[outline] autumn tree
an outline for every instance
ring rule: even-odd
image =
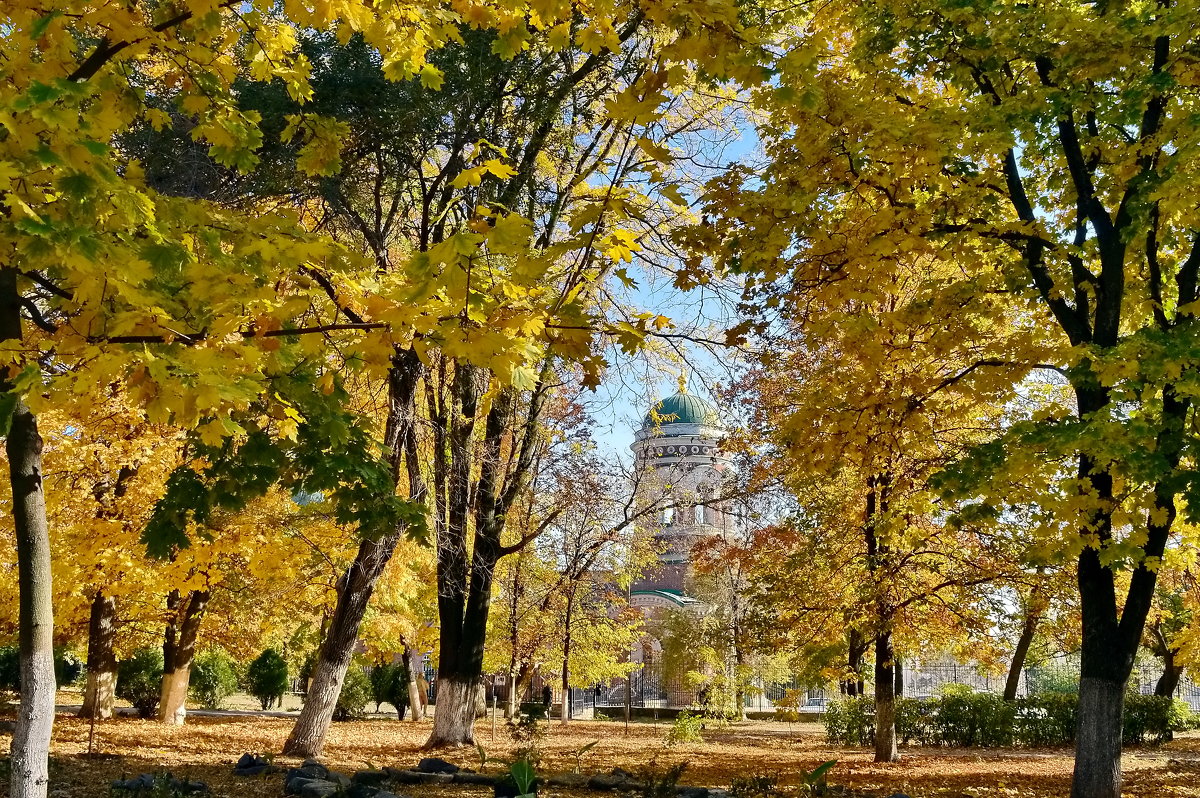
[[[1155,570],[1194,478],[1186,453],[1192,401],[1185,385],[1194,366],[1187,355],[1200,263],[1191,217],[1194,201],[1189,93],[1195,87],[1188,56],[1196,37],[1191,6],[1058,5],[961,7],[902,4],[869,7],[847,3],[821,7],[804,34],[789,43],[779,58],[779,85],[762,93],[768,151],[778,168],[763,176],[793,224],[774,229],[765,216],[754,233],[785,238],[835,275],[861,272],[885,281],[896,256],[927,252],[962,271],[946,285],[945,298],[1003,297],[1013,322],[1035,325],[1027,345],[1012,349],[981,348],[955,385],[965,393],[983,379],[1023,380],[1036,362],[1062,369],[1074,401],[1016,426],[962,470],[961,495],[987,494],[993,503],[1037,504],[1055,511],[1041,530],[1077,558],[1084,640],[1074,797],[1113,798],[1120,793],[1120,727],[1124,691],[1154,593]],[[966,317],[951,304],[930,307],[948,321]],[[1121,568],[1133,574],[1128,588],[1117,592]],[[1029,472],[1045,476],[1014,490]],[[748,253],[750,234],[734,231]]]

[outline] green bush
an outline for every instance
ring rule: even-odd
[[[703,742],[701,731],[703,727],[703,716],[684,711],[678,715],[666,735],[665,742],[668,746],[687,743],[696,743]]]
[[[117,697],[127,700],[137,709],[141,717],[150,718],[154,716],[160,698],[163,673],[163,653],[158,647],[146,647],[137,650],[131,657],[118,663],[117,680],[115,691]]]
[[[67,649],[55,647],[54,652],[54,663],[56,683],[60,688],[70,686],[78,682],[84,671],[84,664],[75,653]]]
[[[273,649],[268,648],[249,664],[246,674],[246,685],[249,693],[259,700],[263,710],[267,709],[275,702],[280,702],[289,685],[287,663],[280,654]]]
[[[196,657],[192,667],[189,684],[189,690],[193,698],[209,709],[220,709],[227,698],[237,691],[239,684],[239,677],[236,663],[222,649],[210,649]]]
[[[10,692],[17,693],[20,689],[20,672],[19,651],[16,646],[5,646],[0,648],[0,692]]]
[[[1076,733],[1078,697],[1072,694],[1047,692],[1008,702],[993,694],[953,689],[940,696],[926,699],[898,698],[896,704],[897,739],[906,744],[913,742],[926,745],[1000,747],[1017,744],[1031,746],[1059,746],[1073,744]],[[1130,693],[1126,698],[1123,731],[1124,744],[1158,743],[1170,740],[1174,732],[1189,728],[1192,720],[1186,703],[1174,699]],[[844,698],[830,703],[825,712],[826,733],[830,742],[839,745],[862,746],[874,744],[874,701],[871,697]]]
[[[356,663],[352,663],[346,673],[338,698],[334,714],[334,720],[341,721],[349,720],[363,716],[366,706],[372,699],[372,691],[370,679],[360,666]]]
[[[862,746],[873,744],[875,731],[874,726],[874,699],[864,696],[839,699],[829,703],[824,714],[824,721],[829,742],[841,745]]]
[[[1172,739],[1174,732],[1186,730],[1190,726],[1191,712],[1186,702],[1169,697],[1131,693],[1126,696],[1123,719],[1123,741],[1125,745],[1166,742]]]
[[[915,742],[924,745],[930,745],[936,743],[935,710],[937,706],[932,702],[906,697],[897,697],[895,712],[897,738],[905,745]],[[871,702],[873,712],[873,700],[868,698],[858,699]]]
[[[396,710],[399,718],[403,719],[404,713],[408,703],[408,668],[402,663],[388,663],[374,666],[370,672],[369,677],[371,692],[371,700],[375,703],[377,713],[382,703],[390,703]]]
[[[1073,742],[1076,735],[1078,698],[1077,694],[1052,692],[1030,695],[1016,701],[1015,740],[1021,744],[1033,746],[1044,746],[1065,745]]]

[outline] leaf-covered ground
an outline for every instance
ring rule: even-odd
[[[634,723],[628,731],[620,721],[576,722],[566,729],[552,723],[542,744],[546,771],[563,772],[576,768],[573,751],[596,739],[600,742],[583,757],[583,770],[593,772],[619,767],[635,772],[653,762],[664,767],[686,759],[690,764],[683,783],[726,787],[735,776],[778,772],[784,785],[799,783],[798,772],[832,758],[839,761],[829,781],[886,796],[898,790],[913,796],[1065,796],[1072,765],[1069,750],[905,749],[900,764],[874,765],[867,751],[826,746],[818,725],[754,722],[705,731],[706,743],[665,747],[666,724]],[[291,726],[290,718],[254,716],[216,717],[190,716],[184,728],[169,728],[155,722],[121,718],[96,724],[95,758],[86,757],[89,723],[61,713],[53,735],[52,798],[107,798],[111,779],[167,769],[179,776],[205,780],[221,798],[275,797],[281,795],[281,776],[244,780],[231,775],[231,765],[243,752],[278,752]],[[420,749],[430,729],[429,721],[413,724],[388,718],[333,724],[323,759],[329,766],[347,773],[370,766],[412,767],[423,754]],[[1186,736],[1168,745],[1126,752],[1126,795],[1142,798],[1200,797],[1200,736]],[[514,748],[501,719],[493,743],[490,719],[478,723],[477,736],[491,757],[504,758]],[[420,787],[405,790],[414,798],[485,798],[491,791],[479,787]],[[478,768],[478,755],[472,747],[438,753],[463,765]],[[549,790],[548,798],[582,798],[583,794]],[[0,750],[8,750],[6,731],[0,733]]]

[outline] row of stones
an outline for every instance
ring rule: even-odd
[[[350,776],[332,771],[314,760],[306,760],[300,767],[287,770],[284,780],[284,793],[302,798],[328,798],[341,791],[349,798],[408,798],[390,791],[387,787],[399,785],[450,783],[495,786],[506,781],[506,774],[481,774],[438,758],[423,758],[414,769],[385,768],[359,771]],[[610,773],[590,775],[582,774],[565,774],[548,777],[544,783],[559,787],[605,791],[638,792],[644,787],[633,775],[619,768],[614,768]],[[234,770],[234,775],[251,776],[281,772],[279,768],[259,757],[247,754],[240,759]],[[725,790],[692,786],[675,787],[676,798],[730,798]]]

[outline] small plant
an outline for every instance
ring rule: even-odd
[[[56,682],[59,688],[67,687],[76,684],[84,672],[84,664],[74,652],[60,647],[54,647],[54,665]]]
[[[481,744],[477,743],[475,745],[476,751],[479,761],[479,772],[483,774],[489,761],[491,761],[485,748]]]
[[[668,731],[665,742],[669,746],[687,743],[696,743],[703,742],[701,731],[703,727],[703,718],[686,711],[680,713]]]
[[[778,774],[763,774],[761,775],[734,778],[728,791],[731,798],[771,798],[778,794],[778,784],[779,778]]]
[[[514,752],[516,759],[526,759],[535,765],[539,763],[541,758],[540,743],[545,735],[545,731],[539,720],[543,717],[540,711],[520,714],[515,723],[510,724],[509,731],[512,740],[519,745]]]
[[[594,740],[571,752],[576,761],[575,773],[581,772],[583,757],[599,743],[599,740]]]
[[[161,649],[154,647],[147,647],[135,651],[131,658],[122,661],[118,664],[117,683],[115,691],[117,696],[129,701],[138,711],[141,718],[150,718],[154,716],[160,698],[163,673],[163,655]]]
[[[288,687],[288,670],[286,661],[273,649],[267,648],[248,666],[246,676],[248,691],[259,700],[263,710],[268,710],[273,703],[280,702]]]
[[[533,762],[526,758],[519,758],[510,765],[509,775],[517,791],[517,798],[535,795],[536,768]]]
[[[641,785],[641,793],[644,798],[676,798],[678,784],[689,764],[686,760],[675,765],[665,770],[660,770],[656,759],[652,759],[650,763],[638,771],[638,779]]]
[[[823,795],[826,791],[827,785],[826,780],[828,772],[836,765],[837,760],[829,760],[810,771],[805,771],[801,770],[802,785],[806,790],[809,795]]]
[[[789,689],[775,705],[775,720],[789,723],[789,737],[794,734],[793,724],[801,720],[799,708],[805,700],[806,695],[805,691],[797,689]]]

